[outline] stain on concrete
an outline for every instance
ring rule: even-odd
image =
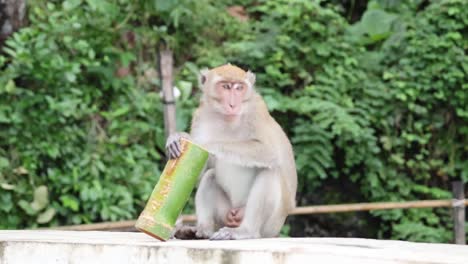
[[[147,247],[142,247],[141,252],[142,259],[143,259],[148,262],[149,262],[149,261],[151,257],[151,250],[152,252],[151,248]]]
[[[195,263],[208,263],[213,260],[216,256],[217,250],[196,249],[193,248],[189,249],[187,249],[187,254],[193,259]]]
[[[285,253],[283,252],[273,252],[271,253],[273,258],[274,263],[280,264],[285,263],[286,263],[286,257],[287,257]]]
[[[0,242],[0,263],[6,263],[4,259],[4,253],[6,245],[5,244],[7,243],[3,242]]]
[[[222,250],[220,254],[221,256],[221,263],[224,264],[231,264],[240,263],[240,259],[239,252],[234,250]]]
[[[149,252],[148,259],[149,260],[153,260],[158,259],[158,256],[160,256],[162,251],[163,251],[163,249],[158,247],[147,247]]]

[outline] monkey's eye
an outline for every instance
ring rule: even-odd
[[[223,88],[229,90],[231,87],[231,85],[227,83],[226,83],[222,85]]]
[[[240,84],[236,84],[235,89],[236,87],[236,90],[242,91],[244,89],[244,85]]]

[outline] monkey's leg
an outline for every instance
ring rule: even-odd
[[[257,175],[251,189],[246,205],[243,219],[239,227],[235,228],[227,227],[222,228],[210,237],[210,239],[217,240],[242,239],[248,239],[277,236],[286,217],[283,208],[280,180],[279,173],[272,169],[265,169]],[[268,227],[267,224],[273,224]]]
[[[203,176],[197,191],[195,198],[195,203],[197,219],[197,228],[196,237],[204,239],[211,237],[214,232],[220,228],[223,223],[224,218],[230,208],[230,204],[224,192],[215,181],[214,169],[209,169]]]

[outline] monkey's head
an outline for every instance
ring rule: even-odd
[[[254,92],[255,76],[252,72],[248,71],[247,72],[236,66],[230,64],[226,64],[209,70],[202,70],[200,78],[200,82],[203,88],[203,96],[209,106],[213,107],[215,111],[224,115],[230,119],[240,116],[246,111],[246,106]]]

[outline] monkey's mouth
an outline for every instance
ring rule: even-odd
[[[223,113],[227,116],[240,116],[241,114],[241,113],[240,109],[238,109],[226,108],[225,111],[225,113]]]
[[[224,120],[228,122],[232,122],[239,119],[240,115],[239,113],[233,113],[229,114],[224,114]]]

